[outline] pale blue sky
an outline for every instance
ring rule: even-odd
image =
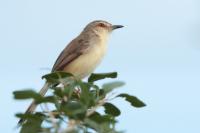
[[[19,102],[13,100],[12,91],[24,88],[35,88],[37,91],[42,86],[43,82],[40,77],[49,71],[40,68],[51,68],[55,60],[60,52],[71,39],[78,35],[84,26],[89,22],[93,20],[100,19],[106,20],[114,24],[121,24],[126,27],[113,33],[109,42],[109,52],[96,72],[103,72],[118,71],[119,75],[119,79],[126,82],[126,86],[117,91],[120,92],[126,92],[137,96],[147,104],[147,107],[140,109],[132,109],[129,104],[118,99],[112,102],[116,102],[118,107],[122,108],[122,116],[118,117],[119,123],[117,128],[127,131],[127,133],[200,133],[200,127],[200,60],[200,2],[197,0],[125,0],[121,1],[113,0],[75,0],[71,1],[63,0],[0,0],[0,71],[1,75],[0,88],[0,103],[1,107],[0,114],[0,129],[5,133],[14,133],[17,120],[14,116],[14,113],[24,111],[30,101]]]

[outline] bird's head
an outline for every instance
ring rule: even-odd
[[[123,27],[125,26],[119,25],[112,25],[111,23],[101,20],[96,20],[98,21],[94,21],[90,23],[85,27],[84,31],[94,31],[96,34],[101,35],[110,34],[113,30],[118,29]]]

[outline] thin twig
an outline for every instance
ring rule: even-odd
[[[104,104],[106,104],[104,103],[108,100],[106,99],[102,99],[104,100],[100,100],[98,104],[89,110],[87,111],[86,116],[88,117],[94,113],[97,109],[98,108],[102,106]]]
[[[64,92],[65,85],[64,81],[60,86],[62,91]],[[63,101],[66,102],[67,102],[68,99],[66,95],[63,96]]]
[[[46,103],[44,105],[46,112],[48,112],[50,119],[54,128],[57,129],[58,129],[58,126],[55,120],[54,114],[51,112],[50,112],[48,107]]]

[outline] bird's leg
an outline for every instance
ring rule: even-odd
[[[74,94],[75,93],[80,99],[80,95],[81,91],[80,87],[79,87],[75,88]]]

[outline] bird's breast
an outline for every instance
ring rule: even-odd
[[[64,70],[65,71],[71,73],[77,77],[82,79],[83,78],[87,76],[92,73],[97,66],[98,66],[105,54],[107,50],[107,46],[106,42],[102,41],[101,42],[91,45],[91,48],[85,53],[81,55],[67,66]]]

